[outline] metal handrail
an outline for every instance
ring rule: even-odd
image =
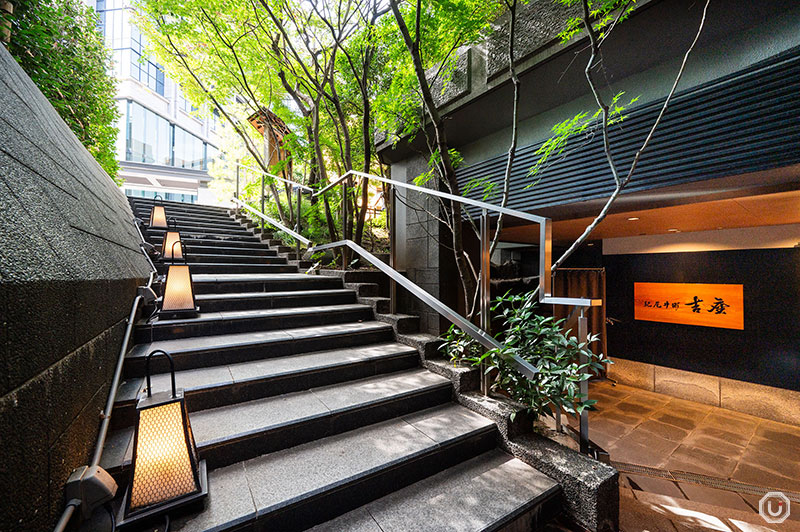
[[[539,224],[540,228],[540,252],[539,299],[541,303],[546,304],[571,305],[588,307],[593,306],[599,306],[603,303],[600,299],[556,297],[552,297],[552,220],[548,218],[452,194],[418,186],[355,170],[350,170],[325,187],[314,193],[312,197],[320,196],[352,176],[356,176],[368,180],[374,180],[397,187],[480,208],[484,211],[484,218],[486,211],[490,211],[511,216]]]
[[[542,223],[548,220],[547,218],[499,206],[465,197],[402,182],[375,175],[354,170],[350,170],[322,189],[312,195],[315,197],[320,196],[346,179],[351,176],[357,176],[366,179],[373,180],[393,185],[399,187],[457,202],[505,214],[527,220],[536,223]]]
[[[484,341],[491,326],[490,315],[490,262],[489,211],[522,219],[538,224],[540,233],[538,298],[540,303],[547,304],[576,306],[580,309],[577,335],[580,342],[588,341],[588,320],[584,313],[586,308],[602,305],[602,299],[588,298],[554,297],[552,277],[552,220],[547,218],[432,189],[422,187],[355,170],[350,170],[325,187],[314,193],[312,197],[321,196],[339,184],[344,183],[343,196],[347,195],[347,179],[352,176],[360,177],[363,183],[373,180],[391,185],[391,200],[392,228],[390,233],[391,257],[391,266],[394,266],[394,234],[395,188],[402,188],[481,209],[480,239],[481,259],[479,292],[480,298],[480,328],[476,327],[459,315],[433,298],[424,301],[441,313],[447,311],[444,315],[456,323],[473,338],[489,349],[500,346],[487,345]],[[584,410],[580,415],[579,441],[581,452],[589,454],[592,449],[588,426],[588,411]],[[513,361],[519,370],[529,378],[536,374],[535,368],[526,362],[526,366],[519,366],[523,359],[515,357]],[[487,372],[482,371],[481,388],[484,393],[488,393],[489,387]],[[396,282],[408,287],[405,282],[393,277],[391,285],[393,309],[395,305],[394,286]],[[588,379],[580,383],[580,393],[588,397]],[[343,222],[347,228],[347,202],[342,201]],[[344,245],[357,251],[354,245],[342,240],[337,247]],[[587,356],[582,354],[579,359],[581,364],[587,363]],[[555,418],[560,425],[560,418],[558,414]],[[417,298],[424,292],[420,288]],[[379,264],[375,265],[388,274]],[[530,367],[534,373],[526,371]],[[343,266],[347,267],[344,259]]]
[[[280,222],[269,216],[256,210],[240,199],[233,197],[232,201],[277,228],[293,237],[296,240],[308,246],[311,246],[311,241],[305,237],[284,225]]]
[[[91,462],[89,467],[98,466],[101,460],[111,420],[111,415],[116,398],[123,371],[124,361],[132,333],[136,314],[144,297],[140,292],[133,300],[116,365],[114,374],[104,410],[101,413],[101,423]],[[64,532],[76,509],[83,501],[71,500],[67,504],[55,527],[53,532]],[[145,239],[139,227],[134,220],[134,224],[141,240],[140,249],[147,260],[151,268],[147,284],[144,288],[150,289],[157,273],[157,269],[144,248]]]
[[[274,174],[268,172],[262,171],[264,170],[237,163],[232,163],[238,168],[249,170],[278,180],[291,185],[296,188],[299,188],[306,191],[314,192],[314,189],[308,186]]]
[[[408,291],[455,324],[462,330],[488,349],[501,349],[503,345],[487,333],[477,327],[465,318],[414,283],[361,246],[350,240],[343,240],[332,243],[316,246],[311,251],[317,251],[347,246],[372,264],[392,280],[404,287]],[[529,378],[534,378],[538,371],[533,365],[516,355],[510,355],[511,361],[518,370]]]

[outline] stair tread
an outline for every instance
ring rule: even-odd
[[[197,317],[189,318],[161,320],[157,319],[142,328],[146,328],[150,325],[159,326],[166,326],[181,325],[224,320],[244,320],[262,317],[272,317],[283,316],[290,317],[294,315],[304,314],[335,313],[353,310],[368,310],[372,308],[367,305],[355,303],[345,304],[292,307],[269,309],[237,310],[199,313]]]
[[[176,371],[176,384],[188,392],[205,388],[241,383],[256,379],[266,379],[348,364],[407,354],[416,354],[415,350],[406,345],[394,342],[389,342],[348,348],[318,351],[289,356],[186,370]],[[134,402],[143,387],[144,377],[127,379],[128,386],[121,387],[117,397],[117,405]],[[153,374],[151,384],[154,392],[169,391],[171,384],[169,373]]]
[[[128,353],[127,358],[144,358],[151,350],[162,349],[172,354],[202,350],[210,350],[236,346],[283,341],[288,341],[348,333],[391,329],[390,325],[375,321],[364,321],[366,322],[348,323],[308,327],[281,329],[257,332],[249,332],[163,340],[147,343],[138,344]]]
[[[344,289],[325,289],[305,290],[283,291],[253,292],[200,294],[195,297],[198,302],[207,301],[211,301],[241,299],[255,299],[268,298],[291,297],[336,295],[347,294],[352,294],[353,290],[342,288]]]
[[[237,439],[244,438],[297,423],[302,423],[314,418],[337,415],[348,410],[360,410],[372,404],[386,402],[407,395],[423,393],[427,390],[449,386],[449,380],[421,368],[325,386],[208,409],[190,412],[189,416],[195,441],[200,449]],[[113,469],[129,462],[131,457],[130,439],[133,433],[130,426],[114,432],[109,440],[116,451],[111,451],[119,462],[113,463],[107,461],[106,466]]]
[[[363,479],[379,471],[394,468],[425,453],[434,451],[449,443],[461,440],[473,434],[490,431],[494,426],[491,421],[458,405],[448,404],[386,421],[265,455],[209,472],[209,501],[203,513],[174,520],[171,530],[182,531],[221,529],[279,510],[297,502]]]
[[[383,375],[297,392],[194,412],[190,416],[193,432],[199,446],[267,429],[311,417],[323,415],[333,415],[342,410],[362,407],[367,404],[434,387],[449,386],[449,380],[421,368],[387,375]]]
[[[254,281],[303,281],[315,278],[303,273],[285,272],[287,273],[243,273],[213,274],[192,274],[192,283],[210,283],[231,282]]]
[[[381,498],[337,518],[312,528],[309,532],[330,532],[346,530],[350,532],[382,532],[390,530],[424,530],[428,532],[471,532],[477,530],[493,529],[518,512],[556,495],[560,489],[558,483],[525,463],[499,450],[492,450]]]

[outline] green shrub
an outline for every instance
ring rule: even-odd
[[[486,362],[486,372],[494,375],[490,389],[506,394],[512,399],[528,407],[529,412],[536,416],[543,414],[553,415],[559,408],[569,413],[579,413],[597,403],[580,394],[580,383],[599,373],[609,361],[604,355],[594,355],[588,345],[598,340],[599,335],[590,335],[588,342],[581,342],[568,331],[562,331],[564,321],[536,314],[535,292],[520,295],[506,295],[497,299],[491,311],[498,312],[503,319],[502,348],[484,351],[481,346],[470,337],[453,326],[443,337],[444,342],[441,348],[455,362],[459,361],[476,366]],[[539,371],[534,379],[529,379],[523,375],[508,361],[512,354],[531,363]],[[587,357],[587,363],[579,363],[581,353]]]

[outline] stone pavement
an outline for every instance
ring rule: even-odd
[[[628,463],[663,469],[703,474],[760,486],[800,492],[800,428],[720,408],[684,400],[623,385],[612,386],[607,380],[591,384],[590,397],[598,400],[597,411],[590,413],[590,438],[599,445],[609,451],[612,461]],[[800,408],[798,405],[786,405],[791,408]]]

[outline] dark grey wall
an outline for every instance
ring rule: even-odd
[[[618,255],[603,255],[603,264],[607,272],[607,315],[619,321],[617,325],[608,328],[608,352],[609,356],[792,390],[800,392],[800,307],[796,299],[800,289],[800,248]],[[744,330],[726,329],[634,320],[634,282],[718,283],[743,285],[744,303]]]
[[[0,450],[0,530],[45,530],[53,526],[55,517],[63,508],[63,484],[72,469],[89,461],[123,332],[136,287],[148,273],[147,263],[138,249],[138,239],[127,202],[116,185],[91,157],[45,98],[1,45],[0,48],[0,244]]]
[[[452,253],[439,244],[440,237],[445,240],[450,238],[450,232],[440,225],[439,221],[427,213],[439,213],[439,202],[434,198],[411,191],[399,189],[397,193],[398,217],[397,221],[398,229],[396,239],[398,262],[397,267],[413,282],[451,307],[456,308],[458,283],[457,274],[453,272]],[[439,314],[422,303],[415,297],[399,289],[399,311],[420,316],[420,331],[438,335],[441,331],[441,320]],[[421,156],[414,158],[392,166],[391,172],[392,179],[413,183],[414,178],[428,170],[427,160]]]

